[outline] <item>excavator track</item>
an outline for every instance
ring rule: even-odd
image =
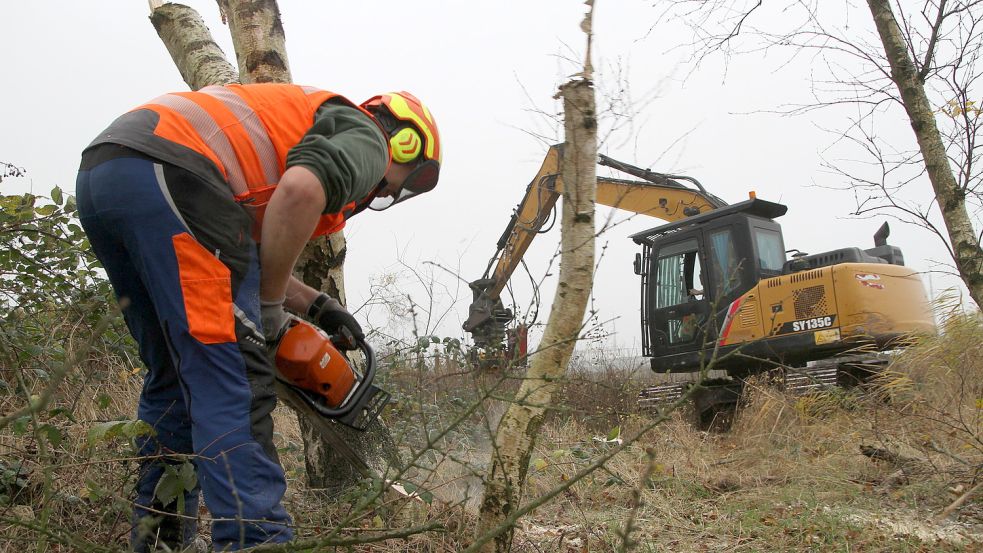
[[[847,389],[865,385],[889,363],[890,354],[875,354],[838,357],[814,362],[804,367],[788,367],[784,370],[781,384],[786,391],[795,396],[802,396],[816,393],[838,387]],[[709,410],[717,411],[726,406],[736,406],[740,396],[741,380],[716,379],[704,383],[703,388],[692,398],[702,418],[707,418],[702,412]],[[639,393],[637,402],[640,409],[644,411],[657,411],[678,401],[693,383],[687,382],[662,384],[645,388]]]

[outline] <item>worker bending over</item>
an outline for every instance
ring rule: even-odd
[[[272,441],[275,370],[267,353],[267,343],[276,343],[289,321],[284,308],[307,316],[330,334],[345,326],[358,338],[365,337],[358,323],[342,305],[290,275],[307,240],[341,230],[348,218],[367,208],[380,210],[435,188],[441,163],[440,141],[434,119],[417,98],[405,92],[382,94],[357,105],[333,92],[289,84],[210,85],[200,91],[165,94],[119,117],[83,153],[77,184],[78,213],[93,250],[105,268],[147,370],[137,415],[157,432],[138,441],[142,460],[137,486],[131,542],[136,551],[146,551],[163,542],[175,549],[195,539],[199,489],[186,493],[183,514],[155,499],[155,488],[168,463],[180,463],[173,455],[193,455],[200,489],[214,519],[211,537],[217,551],[291,540],[290,517],[280,503],[287,484]]]

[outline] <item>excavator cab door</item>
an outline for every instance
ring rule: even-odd
[[[648,295],[650,326],[650,342],[653,350],[662,355],[686,352],[700,349],[707,339],[713,340],[713,336],[707,336],[707,330],[713,335],[714,331],[709,325],[710,303],[705,292],[708,281],[705,271],[705,257],[702,246],[702,237],[696,234],[660,244],[652,257],[650,266],[652,287]]]

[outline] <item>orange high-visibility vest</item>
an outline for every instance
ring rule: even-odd
[[[150,110],[159,115],[159,121],[153,133],[159,137],[191,149],[214,163],[229,184],[236,200],[253,212],[256,222],[254,234],[258,237],[267,203],[284,171],[288,151],[299,142],[313,124],[316,111],[327,100],[338,97],[376,121],[367,111],[335,93],[310,87],[288,84],[265,83],[242,85],[209,86],[194,92],[180,92],[166,94],[136,108]],[[345,205],[341,212],[322,215],[313,237],[335,232],[344,226],[345,217],[356,208],[354,202]]]

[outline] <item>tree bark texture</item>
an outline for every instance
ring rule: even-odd
[[[966,207],[965,194],[955,179],[938,126],[922,80],[911,57],[891,7],[890,0],[868,0],[869,7],[891,68],[891,79],[897,86],[914,132],[950,239],[955,264],[972,298],[983,309],[983,254]]]
[[[311,287],[325,292],[340,301],[343,305],[347,305],[344,283],[344,264],[347,253],[347,245],[343,230],[327,236],[318,238],[310,242],[301,254],[296,266],[295,276]]]
[[[155,8],[150,16],[150,20],[171,56],[183,79],[193,91],[209,85],[238,82],[239,76],[222,51],[212,38],[209,30],[197,11],[187,6],[170,3]]]
[[[565,138],[561,168],[564,184],[561,231],[561,254],[559,280],[544,335],[537,351],[531,356],[529,369],[521,386],[498,426],[490,473],[487,479],[480,515],[479,536],[499,531],[509,523],[509,516],[520,507],[528,468],[536,438],[580,334],[593,280],[595,223],[596,164],[597,154],[595,100],[591,80],[581,78],[563,85],[560,90],[564,102]],[[510,550],[514,530],[510,527],[484,546],[483,551],[506,552]]]
[[[389,465],[396,462],[395,447],[386,427],[379,422],[364,433],[358,433],[324,419],[295,398],[290,391],[278,383],[277,395],[296,412],[305,446],[308,484],[313,487],[339,490],[354,484],[360,477],[383,473]],[[240,82],[240,77],[215,43],[202,18],[194,9],[180,4],[163,4],[152,8],[151,21],[168,50],[186,83],[194,90],[210,85]],[[241,82],[289,82],[282,27],[275,1],[251,1],[219,0],[220,8],[229,16],[227,20],[240,61],[260,58],[269,60],[279,57],[283,62],[277,72],[271,63],[255,64],[256,74],[242,73]],[[345,303],[343,269],[346,247],[344,236],[340,231],[326,238],[319,238],[308,245],[297,265],[295,274],[307,284],[324,291]],[[279,40],[265,42],[251,38],[234,38],[238,35],[256,33],[258,21],[267,21],[279,31]],[[255,54],[274,47],[280,48],[276,56]]]
[[[283,83],[292,81],[286,53],[285,36],[276,0],[217,0],[224,19],[230,28],[238,63],[239,71],[244,83],[261,83],[266,82]]]

